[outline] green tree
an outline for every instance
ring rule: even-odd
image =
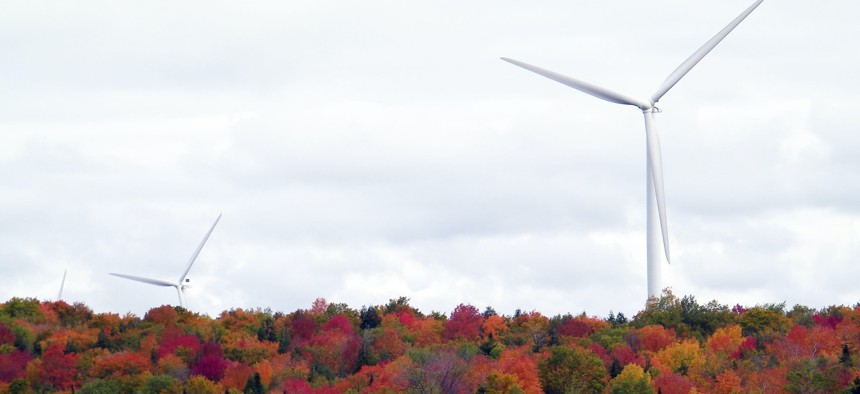
[[[30,387],[25,379],[14,379],[9,385],[7,389],[9,394],[29,394],[34,392]]]
[[[745,311],[740,317],[740,324],[743,330],[744,335],[755,335],[760,342],[769,342],[774,338],[782,336],[792,327],[792,320],[786,316],[780,305],[784,304],[773,305],[755,306]]]
[[[824,358],[820,357],[816,359],[806,359],[792,366],[787,374],[788,384],[785,389],[790,393],[831,393],[838,392],[839,382],[838,373],[838,369]]]
[[[167,375],[152,375],[147,377],[142,388],[141,388],[140,393],[145,394],[177,394],[182,393],[182,384],[177,380]]]
[[[404,311],[412,311],[417,312],[409,304],[410,298],[402,296],[396,299],[390,299],[388,304],[385,307],[385,313],[394,313]]]
[[[380,325],[382,320],[374,306],[367,307],[363,306],[359,312],[360,322],[360,329],[364,330],[376,328]]]
[[[666,328],[673,328],[678,333],[677,327],[681,326],[681,311],[680,300],[668,289],[664,289],[660,297],[650,297],[646,303],[646,308],[635,315],[632,322],[635,328],[640,328],[650,325],[660,325]]]
[[[38,300],[34,298],[24,298],[14,297],[0,306],[0,316],[4,315],[13,318],[23,318],[34,323],[39,322],[43,317],[39,307],[40,304]]]
[[[659,298],[650,298],[646,304],[646,308],[634,316],[633,325],[638,328],[650,325],[661,325],[666,328],[674,329],[679,335],[703,340],[710,336],[718,329],[726,326],[735,322],[736,317],[727,306],[720,304],[716,301],[712,301],[705,305],[700,305],[693,296],[689,295],[679,299],[669,290],[665,289]]]
[[[812,327],[814,323],[813,316],[817,313],[814,309],[798,304],[793,307],[791,311],[786,314],[789,318],[793,320],[795,324],[802,325],[808,328]]]
[[[77,392],[79,394],[112,394],[120,392],[120,387],[115,381],[111,380],[103,380],[99,379],[87,383],[82,386]]]
[[[548,348],[549,355],[538,363],[538,369],[542,387],[547,394],[599,393],[603,391],[606,386],[607,372],[600,358],[589,350],[582,348],[559,345]]]
[[[262,394],[266,391],[261,381],[260,373],[254,373],[253,377],[249,377],[247,382],[243,390],[243,394]]]
[[[505,374],[501,374],[497,372],[493,372],[488,375],[484,384],[479,387],[477,391],[478,394],[524,394],[524,392],[516,383],[516,379],[513,375]]]

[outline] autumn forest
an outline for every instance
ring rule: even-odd
[[[702,305],[693,296],[678,297],[666,290],[632,317],[610,313],[602,318],[585,314],[546,316],[537,311],[517,311],[512,315],[500,315],[491,307],[479,308],[461,303],[448,313],[418,311],[404,296],[386,304],[355,309],[319,298],[309,308],[287,313],[264,310],[231,309],[214,318],[177,307],[163,306],[150,309],[144,316],[95,313],[84,304],[13,298],[0,305],[0,392],[21,393],[64,392],[87,393],[645,393],[860,393],[860,305],[827,307],[820,310],[798,305],[770,304],[730,307],[714,301]]]

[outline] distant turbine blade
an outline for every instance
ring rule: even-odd
[[[667,78],[654,94],[650,98],[652,103],[656,103],[679,81],[722,40],[739,24],[757,7],[761,4],[763,0],[758,0],[736,18],[675,69]]]
[[[57,301],[63,300],[62,299],[63,291],[64,287],[64,283],[66,278],[67,270],[64,270],[64,274],[61,282],[61,286],[58,294]]]
[[[113,273],[109,273],[112,275],[124,278],[146,283],[159,286],[170,287],[174,287],[178,284],[166,281],[155,279],[146,278],[123,274]]]
[[[669,250],[667,219],[663,179],[662,158],[659,136],[653,118],[653,113],[646,111],[645,116],[648,162],[652,177],[654,186],[662,236],[664,251],[667,262],[671,262]]]
[[[503,57],[501,59],[508,62],[578,90],[593,96],[610,102],[627,105],[632,105],[644,110],[652,107],[651,103],[624,95],[605,88],[569,77],[522,62],[512,59]]]
[[[189,261],[185,270],[179,280],[180,287],[185,280],[187,275],[196,259],[221,217],[221,214],[219,214],[215,221],[191,257]]]

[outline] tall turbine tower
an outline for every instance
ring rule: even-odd
[[[649,297],[658,297],[662,289],[661,280],[662,257],[660,251],[661,242],[666,261],[670,262],[669,244],[663,181],[662,160],[659,137],[654,121],[654,113],[661,113],[660,109],[656,106],[657,102],[723,39],[755,9],[764,1],[758,0],[748,8],[688,58],[672,72],[658,89],[646,100],[638,99],[586,82],[569,77],[509,58],[501,59],[598,98],[614,103],[638,107],[644,114],[646,138],[647,175],[646,198],[647,214],[646,218],[648,294]]]
[[[189,280],[187,276],[194,262],[220,219],[221,215],[220,213],[192,255],[184,272],[177,282],[173,282],[156,279],[147,278],[123,274],[113,273],[109,273],[112,275],[150,284],[158,286],[169,287],[175,287],[177,292],[180,306],[184,308],[184,299],[183,294],[185,288],[190,287]]]

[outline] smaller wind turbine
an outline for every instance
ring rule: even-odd
[[[64,274],[62,279],[61,284],[57,298],[57,301],[61,301],[62,300],[64,284],[66,278],[67,270],[64,270]]]
[[[183,293],[185,288],[190,287],[190,279],[186,278],[194,262],[220,219],[221,215],[220,213],[215,221],[198,246],[191,257],[184,272],[177,282],[173,282],[156,279],[147,278],[123,274],[113,273],[109,273],[112,275],[124,278],[159,286],[176,288],[179,299],[179,303],[181,307],[184,307],[184,302]]]

